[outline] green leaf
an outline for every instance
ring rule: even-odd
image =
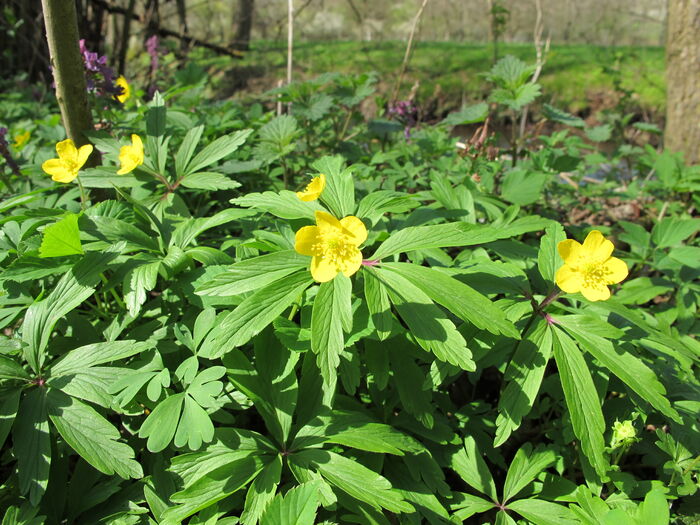
[[[229,155],[238,149],[246,140],[253,130],[251,129],[244,129],[219,138],[215,140],[198,153],[187,165],[184,171],[187,175],[195,173]]]
[[[519,332],[501,309],[496,306],[486,297],[467,285],[438,270],[407,263],[383,263],[382,268],[392,270],[400,274],[425,293],[434,301],[440,304],[457,316],[466,321],[470,322],[480,329],[484,329],[496,335],[502,334],[517,339],[521,338]]]
[[[477,496],[465,493],[455,492],[454,495],[455,503],[451,506],[453,509],[457,509],[453,514],[454,517],[463,521],[475,514],[486,512],[495,507],[494,503]]]
[[[550,105],[546,103],[543,105],[542,112],[545,117],[550,120],[556,122],[577,128],[584,128],[585,124],[584,120],[576,116]]]
[[[552,466],[557,460],[558,457],[553,450],[537,451],[530,454],[531,446],[528,443],[517,451],[508,469],[503,491],[503,502],[505,503],[513,498],[547,468]]]
[[[147,301],[147,293],[154,289],[157,283],[158,273],[161,266],[161,261],[157,260],[153,261],[139,261],[139,264],[129,270],[124,278],[124,301],[131,316],[136,318],[142,306]]]
[[[670,247],[678,245],[687,238],[696,233],[700,228],[700,219],[679,219],[668,217],[655,224],[652,233],[652,241],[660,248]]]
[[[410,513],[414,511],[413,506],[406,502],[398,492],[392,488],[391,484],[386,478],[355,461],[330,451],[314,449],[308,449],[295,454],[289,459],[302,466],[310,464],[330,483],[351,496],[376,508],[383,508],[391,512],[399,513],[404,512]]]
[[[78,226],[78,220],[79,216],[75,214],[68,214],[64,218],[53,224],[46,227],[43,232],[42,242],[39,251],[40,257],[57,257],[84,253],[82,247],[80,239],[80,232]]]
[[[605,443],[603,434],[605,430],[605,423],[597,392],[585,360],[573,341],[562,331],[555,328],[553,335],[553,348],[567,407],[569,411],[574,432],[581,442],[581,448],[591,464],[603,481],[607,479],[608,462],[604,454]]]
[[[370,259],[382,259],[400,253],[421,249],[449,247],[476,244],[484,241],[478,240],[472,242],[476,236],[470,235],[470,230],[479,228],[465,223],[450,223],[437,225],[409,227],[393,233],[382,243]]]
[[[424,386],[426,372],[416,364],[413,359],[408,359],[403,349],[405,345],[410,344],[404,339],[395,342],[400,344],[392,344],[393,338],[389,344],[384,345],[384,351],[388,351],[391,358],[391,368],[394,382],[397,388],[402,407],[410,414],[420,421],[427,428],[434,428],[434,406],[431,402],[432,392]]]
[[[366,218],[373,225],[382,217],[384,213],[400,213],[408,211],[418,206],[420,203],[413,195],[389,190],[374,191],[362,198],[357,207],[356,216],[359,218]]]
[[[206,474],[184,489],[174,494],[170,498],[173,503],[177,504],[164,512],[162,516],[162,523],[174,525],[197,512],[210,506],[243,488],[266,466],[264,460],[258,456],[247,456],[230,461]]]
[[[586,135],[591,141],[596,142],[604,142],[610,139],[612,135],[612,127],[608,124],[603,124],[605,125],[596,126],[585,130]]]
[[[499,399],[496,435],[494,439],[494,446],[499,447],[510,437],[511,433],[519,427],[524,417],[528,414],[534,405],[552,350],[552,336],[545,319],[538,318],[534,327],[529,332],[526,338],[520,341],[513,356],[510,361],[504,375],[502,393]]]
[[[50,462],[51,462],[51,442],[47,412],[47,398],[45,389],[37,387],[28,392],[21,401],[13,429],[13,451],[18,463],[17,467],[20,493],[24,495],[29,494],[29,502],[36,507],[44,494],[48,483]]]
[[[172,234],[171,245],[177,246],[183,249],[194,242],[197,237],[207,230],[254,215],[254,211],[231,208],[221,211],[209,217],[203,217],[194,219],[190,218],[184,219],[175,229]]]
[[[450,113],[441,123],[442,124],[450,126],[455,126],[471,124],[484,121],[488,115],[489,108],[487,103],[482,102],[469,106],[463,107],[458,111]]]
[[[503,89],[496,89],[492,91],[489,101],[504,105],[515,111],[519,111],[525,106],[533,102],[541,93],[541,86],[536,83],[527,83],[515,88]]]
[[[476,490],[488,496],[492,501],[497,502],[498,497],[494,481],[490,472],[480,452],[477,447],[476,442],[473,436],[469,435],[464,438],[464,447],[461,447],[457,452],[453,453],[450,459],[450,467],[469,485]]]
[[[343,418],[333,418],[333,420],[340,419],[340,430],[335,430],[335,426],[332,422],[325,432],[324,441],[371,452],[384,453],[403,456],[405,452],[418,453],[425,450],[417,441],[388,425],[371,422],[359,422],[351,425],[342,425]]]
[[[214,436],[214,427],[207,413],[189,394],[184,397],[184,404],[177,430],[175,434],[174,441],[175,446],[181,448],[187,445],[189,449],[194,451],[199,449],[203,443],[211,442]]]
[[[637,523],[647,525],[669,525],[670,519],[669,506],[663,491],[661,489],[655,488],[647,493],[643,502],[639,506],[637,512]]]
[[[241,197],[231,199],[230,203],[245,207],[254,208],[261,211],[268,212],[275,216],[285,219],[309,219],[315,222],[315,211],[323,209],[317,201],[307,202],[301,201],[294,192],[283,190],[279,192],[267,191],[260,193],[250,193]]]
[[[120,434],[118,430],[96,411],[91,407],[53,388],[48,391],[47,397],[49,417],[58,431],[66,442],[84,459],[96,469],[108,475],[116,474],[125,479],[142,477],[143,473],[140,464],[134,460],[134,452],[129,445],[119,442]]]
[[[204,128],[203,124],[189,129],[183,140],[175,158],[175,171],[178,178],[182,176],[185,172],[185,168],[189,162],[200,140]]]
[[[220,173],[214,172],[204,172],[200,171],[186,175],[180,182],[181,186],[192,189],[201,189],[214,191],[239,188],[241,184]]]
[[[541,196],[544,186],[547,181],[547,175],[544,173],[536,172],[520,167],[516,167],[507,172],[503,179],[501,190],[501,195],[506,201],[523,206],[536,202]]]
[[[448,362],[465,370],[474,370],[475,366],[471,352],[467,347],[464,338],[455,326],[424,292],[398,273],[389,269],[375,270],[377,276],[387,288],[389,296],[401,317],[420,346],[432,353],[440,360]]]
[[[539,525],[577,525],[579,522],[568,508],[558,504],[538,499],[525,499],[515,501],[508,504],[508,508],[520,514],[530,521]]]
[[[548,284],[554,282],[555,273],[561,265],[562,261],[559,255],[557,247],[560,242],[567,238],[562,226],[558,223],[553,223],[546,227],[545,233],[540,242],[540,248],[538,254],[538,268],[542,277]]]
[[[155,408],[148,416],[142,425],[139,431],[139,437],[148,438],[147,445],[148,450],[152,452],[159,452],[165,449],[170,443],[174,436],[179,422],[185,393],[176,393],[159,402]]]
[[[314,162],[311,166],[318,171],[326,175],[326,185],[320,197],[323,203],[327,205],[334,216],[341,218],[351,214],[355,208],[354,191],[354,183],[352,175],[352,168],[348,168],[344,167],[344,159],[340,156],[324,156]]]
[[[269,163],[292,152],[295,147],[294,141],[298,133],[297,122],[295,118],[289,115],[281,115],[274,118],[264,125],[259,131],[260,139],[254,150],[254,154],[255,158]]]
[[[67,273],[61,278],[47,298],[42,301],[34,303],[27,309],[22,330],[22,339],[25,344],[25,357],[34,371],[39,373],[45,357],[44,352],[55,323],[94,293],[94,287],[100,279],[100,275],[111,261],[119,255],[124,246],[120,244],[100,253],[89,253]]]
[[[0,401],[0,448],[1,450],[9,433],[15,421],[19,407],[20,397],[22,390],[18,389],[8,391],[4,389],[3,393],[3,397]]]
[[[506,55],[495,64],[489,72],[487,76],[488,80],[501,87],[511,89],[515,89],[524,83],[535,70],[535,66],[527,64],[518,58],[511,55]]]
[[[313,302],[311,322],[311,348],[317,357],[317,363],[325,384],[334,385],[336,381],[336,370],[340,362],[340,354],[345,346],[340,310],[343,306],[344,299],[348,299],[342,293],[342,286],[334,285],[337,278],[320,284],[319,290]]]
[[[578,327],[566,316],[557,319],[564,328],[577,340],[580,345],[604,366],[619,378],[631,389],[663,414],[680,423],[680,417],[676,410],[670,404],[664,387],[659,381],[655,372],[649,368],[638,358],[632,354],[622,349],[616,349],[612,342],[586,330],[582,327]]]
[[[310,481],[299,485],[289,490],[283,498],[280,493],[275,497],[265,511],[260,521],[260,525],[312,525],[315,523],[316,511],[320,503],[318,496],[320,486],[318,481]]]
[[[212,359],[222,356],[233,348],[243,345],[272,322],[288,307],[301,296],[302,292],[313,282],[308,273],[304,271],[269,284],[248,297],[234,310],[224,317],[220,323],[207,335],[200,356]],[[204,348],[213,349],[205,354]]]
[[[0,282],[7,280],[14,281],[18,283],[29,281],[37,280],[50,275],[64,274],[70,269],[73,263],[64,259],[46,259],[31,255],[23,255],[16,259],[6,267],[5,267],[0,275]]]
[[[0,380],[12,380],[27,381],[31,379],[31,377],[22,367],[22,366],[9,357],[0,354]]]
[[[282,455],[276,455],[270,463],[266,465],[250,486],[246,496],[245,506],[241,518],[242,525],[256,525],[259,521],[273,499],[281,478],[282,466]]]
[[[196,295],[220,297],[240,295],[260,288],[278,280],[300,269],[309,266],[309,257],[298,254],[295,250],[285,250],[245,260],[232,265],[225,271],[217,275],[211,280],[200,284],[195,291]]]
[[[366,268],[363,270],[365,299],[377,334],[380,340],[385,340],[390,334],[393,321],[391,310],[391,306],[386,288],[376,276],[371,268]]]
[[[139,342],[132,340],[126,340],[124,341],[111,341],[86,345],[72,350],[52,364],[50,370],[50,375],[52,378],[64,375],[83,371],[90,367],[123,359],[150,349],[153,344],[146,342]]]

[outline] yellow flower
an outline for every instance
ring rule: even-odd
[[[581,292],[585,298],[591,301],[605,300],[610,297],[610,292],[607,286],[621,282],[629,274],[626,262],[611,256],[614,248],[613,242],[605,239],[601,232],[594,230],[589,233],[582,245],[576,241],[569,239],[562,241],[558,244],[558,251],[565,263],[557,272],[555,278],[556,283],[565,293],[572,293]]]
[[[21,150],[23,147],[28,141],[30,137],[30,133],[29,131],[25,131],[24,133],[19,134],[14,137],[14,141],[13,146],[16,150]]]
[[[138,166],[142,164],[144,160],[144,152],[142,140],[137,134],[131,134],[132,145],[121,146],[119,156],[120,168],[117,172],[118,175],[126,174],[134,170]]]
[[[324,189],[326,181],[326,178],[324,174],[320,174],[319,176],[313,178],[303,191],[299,192],[296,192],[296,194],[300,200],[307,202],[317,200]]]
[[[116,86],[122,88],[121,94],[115,96],[120,103],[123,103],[130,98],[131,94],[131,88],[123,75],[120,75],[115,82]]]
[[[295,249],[299,254],[312,256],[311,267],[312,277],[319,282],[331,281],[340,272],[349,277],[358,271],[362,263],[362,254],[358,247],[367,239],[367,229],[360,219],[354,216],[348,216],[340,220],[323,211],[315,211],[316,226],[305,226],[296,232],[295,241]]]
[[[64,183],[69,183],[77,177],[80,169],[85,163],[93,150],[93,146],[89,144],[84,145],[77,149],[74,143],[71,139],[67,139],[56,144],[56,148],[59,158],[49,159],[42,164],[42,169],[47,173],[52,176],[52,180]]]

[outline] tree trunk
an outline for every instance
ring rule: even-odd
[[[686,162],[692,164],[700,163],[700,0],[668,0],[668,11],[666,57],[667,93],[667,115],[665,133],[665,146],[668,150],[685,153]]]
[[[83,132],[93,129],[92,118],[87,96],[86,82],[82,57],[79,48],[79,41],[76,8],[74,1],[58,0],[42,0],[42,4],[46,29],[46,34],[55,84],[56,94],[67,136],[80,146],[89,142]]]
[[[249,50],[253,18],[254,6],[254,0],[238,0],[237,21],[237,27],[233,42],[231,47],[238,50],[244,51]]]

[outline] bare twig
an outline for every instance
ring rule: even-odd
[[[403,60],[395,87],[390,100],[392,104],[395,102],[407,67],[411,52],[414,36],[422,14],[429,0],[423,0],[423,1],[417,13],[414,18],[411,30],[409,36]]]
[[[294,15],[293,0],[288,0],[288,14],[287,21],[288,25],[287,44],[287,84],[291,84],[292,80],[293,52],[293,27]]]

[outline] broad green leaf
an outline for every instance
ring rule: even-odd
[[[91,407],[53,388],[48,390],[47,399],[49,416],[54,425],[63,438],[78,454],[95,468],[107,475],[116,474],[125,479],[142,477],[143,473],[140,464],[134,460],[134,452],[130,446],[119,441],[120,435],[119,431],[102,416]]]
[[[425,371],[417,365],[413,359],[408,359],[403,350],[403,345],[410,344],[404,338],[396,340],[392,338],[387,344],[383,345],[385,351],[389,352],[394,382],[397,388],[402,407],[423,424],[427,428],[432,429],[434,425],[434,406],[431,402],[432,392],[423,385],[425,381]]]
[[[141,426],[139,433],[139,437],[148,438],[147,445],[148,450],[152,452],[159,452],[165,449],[170,443],[174,436],[179,422],[185,393],[176,393],[159,402],[155,408],[148,416]]]
[[[390,298],[401,317],[420,346],[432,353],[440,360],[448,362],[465,370],[475,370],[471,352],[467,347],[464,338],[455,326],[424,292],[398,273],[392,270],[383,268],[375,270],[376,274],[386,287]]]
[[[113,341],[92,344],[83,346],[70,351],[51,365],[51,377],[56,377],[67,374],[79,372],[90,367],[123,359],[147,350],[152,346],[149,342],[139,342],[131,340]]]
[[[206,411],[189,395],[185,395],[183,409],[174,439],[174,446],[181,448],[187,445],[189,449],[195,451],[199,449],[203,442],[210,442],[214,436],[214,427]]]
[[[84,254],[80,239],[80,232],[78,226],[78,220],[79,216],[71,213],[66,216],[57,222],[46,227],[43,232],[42,242],[39,251],[40,257],[55,257],[79,254]]]
[[[203,348],[214,349],[204,355],[203,349],[200,355],[211,359],[219,357],[234,348],[243,345],[267,326],[295,301],[300,298],[301,294],[313,281],[307,272],[303,271],[269,284],[248,297],[234,310],[227,315],[207,336]]]
[[[309,265],[309,257],[298,254],[295,250],[284,250],[249,259],[233,264],[225,271],[217,275],[213,279],[198,286],[194,293],[205,296],[235,296],[258,289],[282,278]]]
[[[46,276],[66,273],[71,267],[73,263],[64,259],[46,259],[30,255],[24,255],[14,260],[10,265],[4,268],[0,276],[0,282],[7,280],[11,280],[19,283],[41,279]]]
[[[475,514],[486,512],[495,507],[495,503],[484,499],[480,497],[466,493],[458,492],[454,492],[454,502],[451,506],[452,509],[457,509],[453,514],[453,516],[463,521]]]
[[[596,126],[584,129],[588,139],[594,142],[604,142],[610,139],[612,135],[612,129],[611,125],[607,124]]]
[[[520,339],[520,334],[513,324],[506,317],[505,313],[484,296],[467,285],[442,272],[430,268],[407,263],[383,263],[382,268],[394,270],[419,288],[433,300],[446,308],[460,318],[473,324],[478,328],[487,330],[497,335],[502,334],[516,339]]]
[[[520,448],[516,453],[509,467],[503,489],[503,501],[504,503],[512,499],[541,473],[547,468],[553,465],[557,460],[557,455],[554,451],[550,450],[530,452],[532,448],[529,444]]]
[[[356,216],[359,218],[366,218],[373,225],[381,218],[384,213],[399,213],[408,211],[416,207],[421,203],[413,196],[405,193],[387,190],[381,190],[372,192],[362,198],[357,207]]]
[[[24,396],[20,404],[13,430],[13,451],[18,463],[17,465],[20,493],[24,495],[29,494],[29,501],[36,507],[44,494],[48,483],[50,462],[51,462],[51,442],[47,412],[47,400],[46,389],[39,387],[35,387]]]
[[[203,125],[199,125],[188,130],[175,157],[175,172],[177,177],[182,176],[185,172],[185,168],[189,162],[200,140],[204,127]]]
[[[311,167],[326,175],[326,185],[322,193],[320,198],[323,203],[328,206],[332,214],[338,218],[342,218],[352,213],[355,207],[354,190],[354,183],[352,175],[352,168],[344,168],[344,158],[340,156],[324,156],[314,162]]]
[[[318,495],[320,489],[320,485],[318,481],[310,481],[299,485],[289,490],[283,497],[280,493],[274,498],[266,509],[260,520],[260,525],[313,525],[315,521],[316,511],[320,503]]]
[[[279,192],[267,191],[260,193],[252,193],[230,200],[231,203],[242,207],[251,208],[270,213],[275,216],[285,219],[300,219],[304,218],[315,221],[315,211],[323,209],[318,201],[306,202],[300,200],[294,192],[283,190]]]
[[[457,452],[453,453],[450,459],[450,467],[459,474],[463,481],[479,492],[488,496],[492,501],[497,502],[498,497],[494,481],[490,472],[480,452],[477,447],[476,442],[473,436],[469,435],[464,438],[464,447],[461,447]]]
[[[241,523],[244,525],[256,525],[274,497],[280,482],[282,469],[282,455],[276,455],[269,464],[266,465],[250,486],[247,493],[244,509],[241,515]]]
[[[183,249],[192,244],[199,235],[210,229],[254,215],[254,211],[232,208],[227,208],[209,217],[203,217],[194,219],[190,218],[184,219],[175,229],[172,235],[171,244],[179,247]]]
[[[142,306],[147,301],[147,293],[154,289],[157,283],[158,273],[162,263],[159,259],[154,261],[139,261],[139,264],[128,271],[124,279],[124,301],[131,316],[136,318]]]
[[[520,514],[530,521],[539,525],[577,525],[579,522],[568,508],[558,504],[538,499],[524,499],[511,502],[508,504],[508,508]]]
[[[189,162],[184,170],[188,174],[195,173],[206,167],[211,165],[237,150],[246,140],[253,130],[251,129],[244,129],[222,137],[220,137],[208,145],[202,150]]]
[[[687,238],[700,230],[700,219],[679,219],[668,217],[655,224],[652,233],[652,241],[660,248],[670,247],[678,245]]]
[[[549,104],[545,103],[542,108],[542,113],[547,119],[576,128],[585,128],[585,121],[579,117],[566,112]]]
[[[217,172],[204,172],[200,171],[183,177],[179,184],[183,187],[193,189],[201,189],[214,191],[239,188],[241,184],[225,175]]]
[[[573,341],[562,331],[555,328],[553,335],[553,349],[566,402],[569,412],[574,432],[581,442],[581,448],[595,470],[604,482],[607,478],[608,462],[604,454],[605,443],[603,434],[605,430],[605,423],[597,392],[585,359]]]
[[[233,460],[208,473],[184,489],[172,495],[170,499],[175,505],[164,512],[162,516],[164,525],[174,525],[197,512],[210,506],[232,494],[244,487],[259,474],[265,465],[264,460],[258,456],[248,456]]]
[[[510,89],[514,89],[525,83],[535,69],[535,65],[528,65],[520,59],[512,55],[506,55],[493,65],[491,69],[487,75],[487,79],[499,86]]]
[[[569,321],[565,315],[557,319],[561,324],[577,341],[581,346],[620,379],[630,388],[660,412],[678,422],[682,421],[678,413],[670,404],[664,387],[659,381],[656,373],[637,357],[621,349],[617,350],[611,341],[600,336],[578,327]]]
[[[412,453],[422,452],[423,448],[419,443],[409,436],[400,432],[389,425],[371,422],[365,422],[352,425],[341,425],[341,430],[334,430],[334,424],[330,425],[325,432],[324,441],[376,453],[385,453],[403,456],[405,452]]]
[[[456,126],[476,123],[477,122],[483,122],[488,115],[489,108],[487,103],[483,102],[464,107],[457,111],[449,114],[441,123],[442,124],[450,126]]]
[[[3,393],[3,397],[0,401],[0,449],[2,448],[9,433],[15,421],[19,407],[20,397],[22,390],[18,389],[8,391],[4,389]]]
[[[540,248],[538,252],[538,269],[543,279],[548,283],[553,283],[556,272],[562,263],[557,247],[560,242],[566,239],[566,235],[561,225],[557,223],[552,223],[546,228],[546,232],[540,241]]]
[[[39,373],[45,358],[44,352],[55,323],[69,312],[78,306],[94,293],[94,287],[100,279],[100,275],[111,261],[119,255],[124,245],[120,244],[100,253],[89,253],[68,272],[61,278],[47,298],[30,306],[27,310],[22,330],[22,340],[26,344],[25,357],[34,371]]]
[[[294,455],[294,461],[301,465],[310,464],[330,483],[351,496],[376,508],[383,508],[391,512],[399,513],[404,512],[410,513],[414,511],[413,506],[403,500],[400,494],[392,488],[391,484],[386,478],[355,461],[330,451],[314,449],[307,449]]]
[[[449,247],[466,245],[470,244],[470,231],[475,227],[464,223],[450,223],[437,225],[409,227],[392,233],[379,247],[369,259],[382,259],[400,253],[421,249]]]
[[[108,216],[90,215],[90,209],[82,216],[80,221],[81,227],[87,232],[106,242],[111,243],[125,241],[127,250],[137,250],[158,251],[158,241],[154,239],[155,235],[150,229],[142,227],[140,228],[131,223],[121,219]]]
[[[344,297],[334,283],[338,279],[334,279],[320,284],[319,290],[313,302],[311,322],[311,348],[317,357],[317,363],[325,384],[332,385],[336,383],[336,370],[340,362],[340,354],[345,346],[340,310],[343,306]]]
[[[494,441],[494,446],[501,446],[520,425],[523,419],[530,411],[534,405],[552,350],[552,335],[545,320],[538,317],[536,325],[529,332],[526,338],[519,342],[515,352],[506,369],[503,381],[504,386],[499,400],[496,435]]]
[[[365,299],[370,313],[373,325],[380,340],[384,340],[390,335],[391,329],[393,323],[391,311],[391,304],[389,300],[388,293],[382,282],[378,279],[371,268],[368,267],[363,270]]]
[[[668,525],[670,519],[669,506],[665,496],[661,489],[655,488],[647,493],[643,502],[639,506],[637,512],[637,523],[648,525]]]
[[[10,380],[29,381],[31,377],[18,363],[9,357],[0,354],[0,380]]]
[[[501,195],[506,201],[523,206],[536,202],[540,197],[548,177],[546,173],[531,171],[522,167],[516,167],[507,172],[503,178],[501,189]]]

